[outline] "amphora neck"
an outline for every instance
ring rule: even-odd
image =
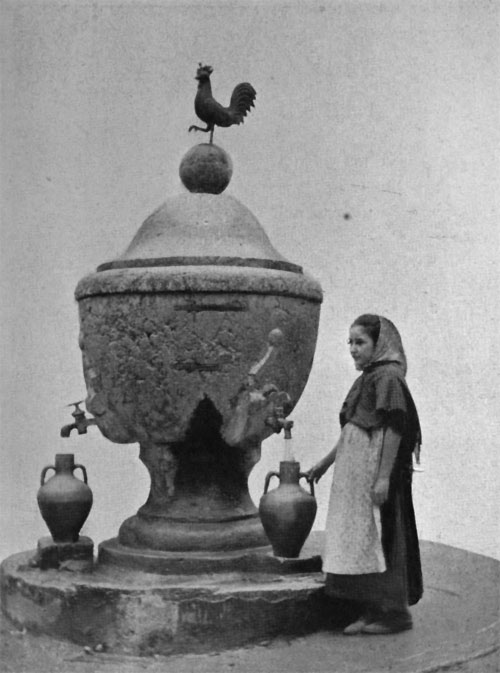
[[[281,461],[279,470],[280,480],[281,483],[299,483],[300,463],[296,461]]]
[[[72,473],[74,469],[75,465],[74,460],[74,454],[59,454],[61,453],[55,455],[55,466],[56,472],[67,472]]]

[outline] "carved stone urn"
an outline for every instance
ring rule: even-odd
[[[165,551],[235,550],[268,544],[256,508],[249,495],[247,481],[249,473],[260,458],[261,442],[278,428],[272,423],[277,411],[290,413],[304,389],[313,362],[322,294],[320,286],[297,265],[286,261],[274,248],[254,215],[232,195],[203,191],[206,181],[196,181],[196,156],[189,152],[189,191],[170,198],[147,218],[124,253],[81,280],[76,289],[80,318],[80,341],[87,392],[86,405],[104,436],[115,443],[140,443],[140,456],[151,476],[150,496],[135,516],[124,521],[119,532],[120,546]],[[202,148],[203,160],[203,176],[207,175],[206,152]],[[213,151],[226,154],[213,144]]]

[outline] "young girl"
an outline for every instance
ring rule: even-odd
[[[363,371],[349,392],[340,412],[341,436],[335,447],[308,472],[308,477],[317,482],[330,466],[335,463],[325,534],[325,552],[323,558],[323,570],[326,574],[325,592],[332,597],[356,601],[359,618],[344,630],[345,634],[379,634],[394,633],[412,628],[412,621],[408,606],[416,603],[422,597],[422,579],[418,541],[411,492],[413,451],[418,461],[421,439],[420,427],[416,409],[405,380],[406,360],[400,336],[394,324],[384,317],[367,314],[356,319],[350,330],[349,346],[357,370]]]

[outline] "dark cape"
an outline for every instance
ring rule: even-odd
[[[356,577],[367,580],[358,585],[361,594],[368,592],[374,600],[383,599],[385,595],[393,596],[396,603],[404,597],[411,606],[419,601],[423,593],[423,583],[418,538],[412,496],[413,451],[421,442],[421,431],[416,407],[406,383],[402,367],[391,361],[379,361],[368,367],[354,383],[346,398],[340,413],[340,421],[342,428],[348,421],[368,431],[377,428],[391,426],[401,435],[402,439],[391,474],[388,498],[381,508],[382,544],[387,566],[387,572]],[[327,582],[335,594],[336,577],[348,581],[348,576],[332,576]]]

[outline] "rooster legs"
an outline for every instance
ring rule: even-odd
[[[207,127],[205,128],[200,127],[195,125],[191,125],[188,130],[188,132],[194,131],[210,132],[210,143],[212,144],[213,142],[214,124],[207,124]]]

